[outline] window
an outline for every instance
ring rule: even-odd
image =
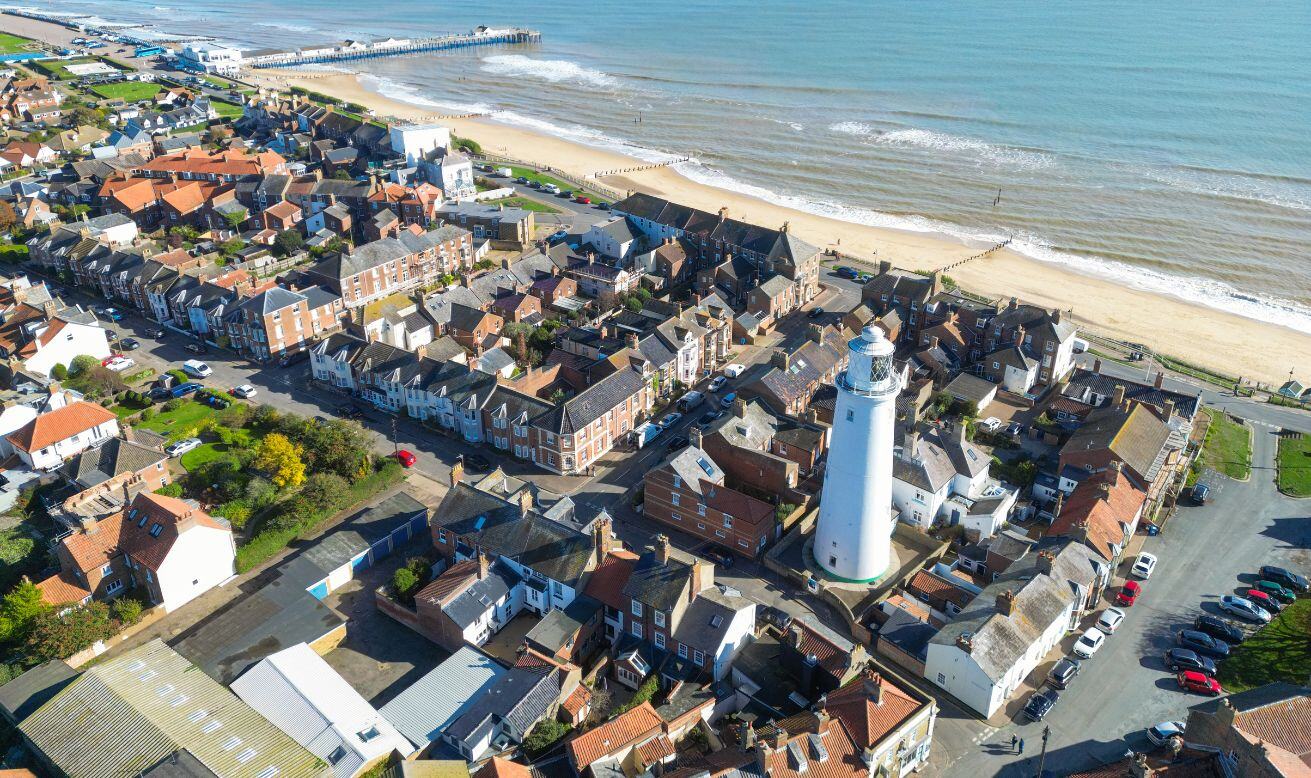
[[[345,748],[341,746],[337,746],[326,758],[326,759],[330,765],[335,765],[346,756],[347,752]]]
[[[445,530],[440,530],[438,534],[438,542],[442,544],[447,543],[447,535]]]
[[[111,596],[120,593],[125,587],[123,581],[119,580],[115,580],[109,584],[106,590],[106,593]]]
[[[654,642],[657,648],[664,648],[666,643],[665,635],[657,631],[654,635]]]
[[[673,506],[680,506],[680,502],[681,496],[677,493],[673,493],[671,496],[671,501]]]
[[[162,524],[155,523],[150,527],[149,534],[153,537],[159,537],[162,531]]]
[[[854,421],[854,411],[849,409],[846,414],[846,421]]]
[[[632,615],[636,617],[641,617],[643,614],[642,603],[633,599],[631,607]]]
[[[705,659],[704,653],[697,649],[694,653],[693,660],[695,664],[699,666],[703,664]]]
[[[677,651],[680,658],[686,659],[688,655],[688,650],[685,644],[679,643]]]
[[[666,621],[664,612],[656,609],[653,613],[654,624],[659,627],[666,627]]]
[[[732,522],[732,516],[727,514],[723,515],[723,526],[727,529],[731,529],[733,525]]]
[[[936,680],[937,684],[941,685],[945,684],[945,674],[938,672]]]
[[[673,482],[674,488],[681,488],[682,482],[682,478],[678,475],[674,475]]]
[[[634,621],[631,627],[631,631],[634,636],[638,638],[643,638],[643,628],[642,624]]]
[[[380,733],[376,726],[372,726],[358,733],[360,739],[364,742],[368,742],[380,736]]]
[[[706,513],[706,507],[705,503],[698,503],[697,507],[697,511],[699,516],[704,517]]]
[[[102,567],[100,571],[103,578],[113,574],[112,562],[111,564],[107,564]]]

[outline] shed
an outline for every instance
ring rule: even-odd
[[[992,402],[996,395],[998,389],[998,385],[978,376],[962,372],[944,387],[944,391],[955,399],[972,404],[976,409],[980,411]]]

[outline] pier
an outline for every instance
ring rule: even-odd
[[[367,43],[352,41],[340,46],[256,55],[244,59],[243,66],[257,69],[262,68],[293,67],[301,65],[348,61],[437,51],[475,46],[531,43],[540,41],[542,35],[538,31],[520,28],[493,29],[479,28],[470,33],[411,39],[389,39]]]

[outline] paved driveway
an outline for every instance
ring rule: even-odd
[[[1179,691],[1160,658],[1178,630],[1188,626],[1200,612],[1219,613],[1215,604],[1220,596],[1234,592],[1243,576],[1270,562],[1311,574],[1311,501],[1287,498],[1275,491],[1273,464],[1277,441],[1274,429],[1255,425],[1253,474],[1246,483],[1225,479],[1215,499],[1204,507],[1182,507],[1159,537],[1144,539],[1143,548],[1161,559],[1138,604],[1129,609],[1125,621],[1096,656],[1084,663],[1084,668],[1045,722],[1052,729],[1045,768],[1065,771],[1120,757],[1128,748],[1147,749],[1142,730],[1160,721],[1185,719],[1188,707],[1206,698]],[[949,773],[1027,776],[1036,773],[1043,724],[1013,723],[995,730],[977,723],[951,728],[947,750],[955,752]],[[1027,740],[1023,759],[1008,752],[1012,732]]]

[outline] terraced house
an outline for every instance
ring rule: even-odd
[[[581,473],[612,449],[631,429],[644,421],[654,402],[654,396],[649,369],[645,365],[626,367],[604,378],[532,421],[532,426],[535,437],[530,454],[533,462],[542,468],[561,474]]]
[[[341,327],[341,316],[345,310],[340,297],[316,285],[300,290],[273,287],[239,303],[225,319],[225,330],[233,348],[244,356],[259,361],[266,361],[285,354],[305,350],[307,343]]]
[[[430,232],[414,225],[400,231],[396,237],[376,241],[335,253],[310,268],[306,275],[340,295],[347,308],[354,308],[393,294],[433,284],[444,275],[465,271],[472,267],[473,259],[472,237],[468,230],[446,225]]]

